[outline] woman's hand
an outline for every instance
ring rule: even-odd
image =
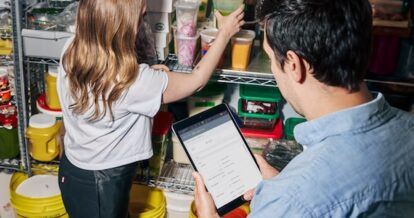
[[[204,183],[199,173],[195,172],[193,172],[193,176],[195,180],[194,198],[197,211],[197,217],[200,218],[219,218],[219,216],[216,210],[211,194],[206,191]]]
[[[262,156],[255,154],[254,154],[256,161],[260,169],[262,176],[264,180],[269,179],[279,174],[279,171],[271,166],[267,162]],[[251,189],[243,195],[243,198],[248,201],[252,200],[252,199],[254,195],[255,189]]]
[[[170,71],[168,67],[166,65],[160,64],[154,64],[156,65],[152,65],[151,68],[155,70],[159,70],[167,72]]]
[[[228,40],[229,39],[235,34],[240,31],[241,26],[246,22],[243,20],[244,14],[243,9],[244,11],[244,4],[243,4],[235,11],[230,14],[231,15],[225,16],[221,15],[219,11],[215,10],[215,15],[217,19],[217,23],[218,25],[219,31],[224,33]]]

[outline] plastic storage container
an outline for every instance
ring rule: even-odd
[[[50,65],[45,79],[46,83],[46,100],[47,106],[51,109],[57,110],[61,109],[61,108],[57,91],[56,81],[57,79],[58,67],[56,66],[52,66]]]
[[[274,141],[267,146],[263,152],[263,156],[270,165],[281,171],[292,159],[303,151],[303,147],[295,141],[291,140],[280,139],[275,141]]]
[[[168,137],[172,123],[173,118],[172,113],[159,111],[154,118],[154,121],[152,133],[152,138],[153,156],[149,159],[150,175],[151,176],[155,177],[159,175],[162,166],[165,160],[166,150],[167,149]]]
[[[210,108],[218,105],[222,103],[224,98],[224,93],[225,91],[227,86],[225,84],[215,83],[208,83],[202,90],[197,93],[196,93],[188,98],[187,104],[189,115],[190,116],[194,115]]]
[[[162,191],[157,188],[140,185],[134,183],[131,188],[130,192],[129,209],[129,217],[134,218],[164,218],[166,213],[166,200],[164,195]]]
[[[63,203],[58,185],[58,180],[57,176],[47,175],[36,175],[29,178],[28,176],[22,173],[14,173],[11,179],[9,188],[10,190],[10,200],[19,217],[68,217]]]
[[[185,66],[191,67],[193,65],[194,59],[196,52],[197,43],[199,36],[198,32],[195,36],[185,36],[181,35],[178,33],[176,33],[177,50],[178,62],[180,65]]]
[[[191,37],[195,36],[197,33],[197,17],[200,4],[200,0],[187,1],[189,0],[179,0],[175,3],[176,13],[177,27],[177,31],[178,35],[184,36]]]
[[[213,28],[209,28],[209,29],[202,30],[200,33],[201,37],[201,55],[204,56],[207,52],[211,45],[214,41],[216,38],[218,33],[218,29]],[[219,68],[221,68],[223,66],[224,60],[224,52],[221,57],[217,66]]]
[[[17,114],[7,115],[0,114],[0,159],[15,158],[19,153],[19,143],[18,139],[17,120]]]
[[[247,67],[249,63],[252,45],[255,37],[255,32],[250,30],[240,30],[232,39],[232,68],[241,70],[245,70]]]
[[[26,130],[26,136],[29,140],[30,144],[30,154],[33,159],[40,161],[50,161],[57,157],[60,151],[60,148],[58,143],[57,136],[61,126],[61,121],[56,121],[55,117],[50,115],[42,114],[36,114],[31,117],[29,121],[29,126]]]
[[[284,130],[285,138],[290,140],[294,140],[294,130],[295,126],[303,122],[306,122],[306,119],[302,118],[291,117],[291,118],[286,119],[284,127]]]
[[[230,14],[243,4],[243,0],[213,0],[214,6],[223,16],[226,16]]]
[[[9,83],[8,78],[8,71],[7,67],[0,67],[0,90],[4,90],[8,88]]]
[[[247,85],[240,85],[240,100],[241,108],[240,106],[241,111],[246,113],[267,114],[279,114],[278,104],[280,104],[282,97],[280,92],[278,88],[272,87],[257,86]]]
[[[173,160],[178,163],[190,164],[190,162],[187,155],[186,155],[185,151],[176,135],[174,134],[172,134],[173,155]]]
[[[245,128],[240,129],[246,141],[253,153],[260,154],[262,154],[263,150],[267,147],[269,143],[273,142],[275,140],[282,138],[283,134],[283,130],[282,125],[283,123],[281,119],[278,119],[278,120],[272,131],[264,131]]]
[[[191,205],[192,201],[194,200],[194,196],[185,194],[178,193],[166,191],[164,191],[164,194],[166,198],[167,206],[167,217],[170,218],[188,218]]]

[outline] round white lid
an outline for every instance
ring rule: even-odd
[[[250,42],[254,40],[255,36],[255,32],[251,30],[241,30],[232,38],[238,41],[246,42]]]
[[[56,121],[55,117],[47,114],[36,114],[32,116],[31,115],[29,122],[29,126],[35,128],[49,128],[55,125]]]
[[[48,68],[48,73],[52,76],[57,77],[58,71],[58,66],[53,65],[49,65]]]
[[[58,178],[57,176],[49,175],[36,175],[29,178],[24,181],[17,187],[16,192],[17,193],[24,196],[31,197],[39,198],[42,197],[50,197],[58,195],[60,195],[60,191],[58,183]]]
[[[213,28],[209,28],[209,29],[202,30],[200,33],[201,37],[204,42],[210,43],[214,40],[216,39],[218,33],[218,29]]]
[[[6,67],[0,67],[0,77],[8,76],[8,71]]]

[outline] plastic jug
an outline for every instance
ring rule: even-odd
[[[45,79],[46,83],[46,100],[47,106],[51,109],[59,109],[61,108],[58,96],[56,84],[57,76],[58,69],[57,66],[49,66],[49,70],[48,71]]]
[[[30,153],[33,159],[40,161],[50,161],[57,157],[60,151],[58,141],[56,137],[60,129],[61,121],[56,121],[55,117],[45,114],[36,114],[31,117],[29,121],[29,126],[26,131],[26,136],[30,142]]]

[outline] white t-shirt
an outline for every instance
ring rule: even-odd
[[[161,104],[162,96],[168,82],[168,78],[165,72],[154,70],[144,63],[139,66],[139,74],[136,80],[112,106],[114,118],[112,122],[109,115],[97,121],[91,122],[87,119],[93,111],[91,107],[85,114],[79,115],[74,115],[68,107],[74,102],[70,95],[67,77],[65,77],[66,73],[60,63],[57,81],[57,86],[66,132],[64,139],[65,153],[71,163],[80,168],[88,170],[101,170],[116,167],[137,161],[150,158],[153,154],[151,143],[151,133],[153,120],[153,116],[157,113]]]

